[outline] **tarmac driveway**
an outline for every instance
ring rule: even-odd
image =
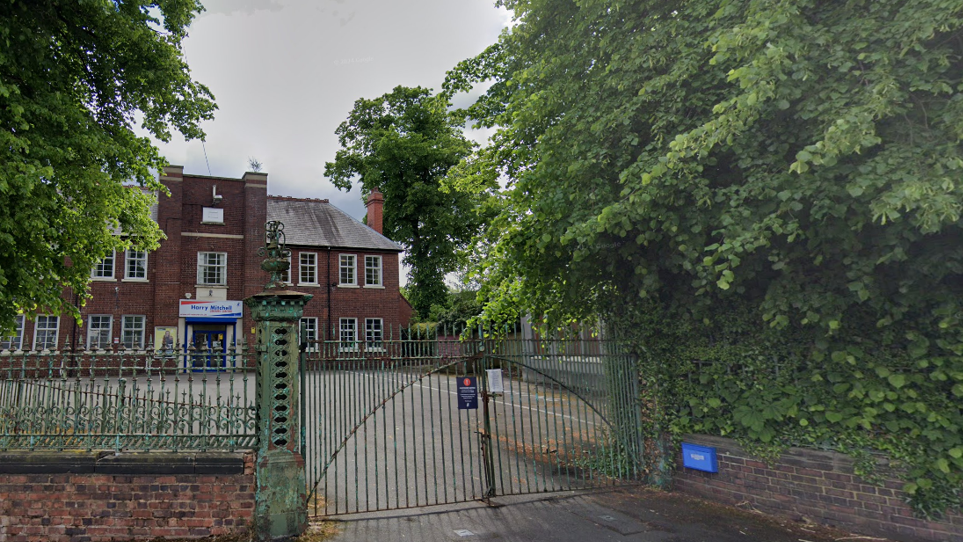
[[[518,542],[531,541],[568,542],[605,541],[678,542],[887,542],[880,538],[854,535],[824,527],[780,521],[755,512],[710,503],[678,494],[661,492],[640,487],[632,487],[600,492],[569,492],[543,497],[533,496],[496,498],[493,506],[477,503],[418,509],[402,513],[396,511],[345,516],[324,525],[325,541],[339,542],[360,541],[410,541],[417,542],[452,541],[467,542],[492,540]]]

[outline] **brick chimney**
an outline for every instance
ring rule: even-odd
[[[366,204],[367,212],[367,225],[379,233],[383,233],[383,209],[384,199],[382,193],[376,188],[371,191],[368,197]]]

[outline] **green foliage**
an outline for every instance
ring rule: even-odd
[[[662,403],[661,423],[675,434],[699,432],[733,437],[768,455],[791,445],[836,450],[855,456],[861,476],[872,480],[875,457],[867,452],[880,452],[895,461],[916,509],[927,516],[938,515],[945,507],[963,505],[963,435],[963,413],[952,390],[957,381],[945,373],[952,363],[945,353],[926,358],[913,356],[901,338],[908,335],[934,342],[942,341],[937,322],[898,325],[899,334],[879,333],[871,321],[853,316],[840,330],[840,338],[827,338],[817,327],[796,325],[777,330],[763,323],[758,312],[747,303],[733,302],[726,307],[696,315],[686,309],[648,304],[644,315],[634,315],[631,325],[622,326],[636,344],[644,344],[641,359],[643,377],[658,384],[646,388],[650,401]]]
[[[365,196],[377,188],[384,194],[384,234],[406,248],[405,263],[411,266],[408,298],[420,316],[426,319],[433,304],[444,304],[447,291],[444,281],[445,274],[455,269],[459,251],[477,232],[480,221],[473,192],[449,188],[443,181],[448,171],[471,152],[473,144],[461,134],[459,121],[448,112],[449,102],[442,97],[432,96],[428,89],[399,87],[377,99],[358,99],[348,118],[336,131],[342,148],[333,162],[325,163],[325,173],[339,189],[349,190],[357,179]]]
[[[152,173],[166,163],[148,139],[134,135],[135,119],[155,137],[167,141],[172,127],[189,138],[203,137],[199,122],[211,118],[215,106],[208,88],[193,82],[179,46],[194,15],[203,8],[193,0],[151,2],[94,0],[68,2],[7,0],[0,3],[0,162],[4,165],[0,173],[0,327],[11,327],[17,313],[79,311],[62,297],[65,286],[85,299],[92,266],[106,254],[133,246],[142,249],[155,248],[162,234],[148,212],[155,199],[151,191],[163,189]],[[147,188],[147,192],[131,188],[132,183]],[[114,236],[116,227],[128,235]]]
[[[649,360],[643,379],[668,386],[660,401],[691,411],[670,421],[675,430],[704,430],[767,442],[791,441],[846,450],[875,449],[906,461],[911,502],[925,514],[959,501],[963,470],[960,402],[963,392],[963,247],[960,138],[963,134],[963,0],[817,2],[813,0],[704,0],[691,2],[503,0],[519,23],[482,54],[459,65],[446,80],[446,93],[461,92],[486,79],[495,81],[482,99],[460,114],[480,124],[499,128],[490,145],[465,162],[476,172],[494,172],[508,180],[507,190],[489,197],[499,214],[477,240],[476,276],[481,279],[489,317],[523,309],[558,322],[601,314],[610,322],[635,322]],[[695,360],[714,361],[690,388],[672,388]]]
[[[616,479],[623,478],[636,470],[637,466],[632,455],[619,440],[610,435],[603,435],[600,440],[602,444],[595,447],[581,450],[582,455],[569,458],[567,462],[577,468],[584,469],[588,472],[595,473]]]
[[[472,319],[477,317],[482,313],[483,307],[477,299],[477,292],[469,290],[453,291],[449,290],[446,297],[445,304],[433,304],[429,316],[429,321],[436,322],[441,329],[448,330],[454,335],[457,331],[464,330]]]

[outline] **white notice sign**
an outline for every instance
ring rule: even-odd
[[[224,208],[208,208],[206,207],[202,209],[202,223],[211,223],[224,224]]]
[[[489,393],[504,393],[503,380],[501,369],[488,369],[487,371]]]

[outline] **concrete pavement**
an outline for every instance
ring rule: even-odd
[[[661,542],[826,542],[844,540],[858,540],[862,542],[885,542],[884,539],[857,536],[827,528],[789,522],[780,522],[755,512],[713,504],[680,495],[635,487],[605,491],[556,493],[549,496],[497,497],[492,507],[480,502],[436,507],[343,516],[326,523],[322,529],[328,533],[323,539],[327,542],[384,541],[441,542],[505,541],[516,542],[542,541],[561,542],[612,541]]]

